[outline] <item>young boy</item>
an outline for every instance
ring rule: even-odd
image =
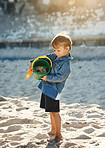
[[[42,80],[38,86],[39,88],[42,92],[41,100],[40,103],[40,107],[45,109],[46,112],[50,112],[51,126],[51,131],[47,134],[51,135],[55,135],[55,142],[57,142],[63,139],[62,135],[61,134],[61,118],[59,113],[60,111],[60,106],[59,108],[60,102],[59,103],[60,94],[61,92],[64,87],[66,79],[67,79],[70,73],[70,63],[71,57],[69,53],[71,49],[71,45],[72,43],[70,37],[67,35],[62,33],[57,35],[52,39],[51,45],[54,51],[54,53],[47,55],[51,60],[52,62],[52,66],[51,71],[48,75],[41,78]],[[29,69],[31,67],[30,65]]]

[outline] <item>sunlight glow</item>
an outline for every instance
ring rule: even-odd
[[[87,8],[97,8],[95,7],[99,5],[99,0],[68,0],[68,4],[71,6],[76,5],[78,7],[82,7],[80,6]]]

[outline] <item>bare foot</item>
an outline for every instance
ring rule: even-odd
[[[54,140],[56,143],[63,140],[63,137],[61,136],[56,136]]]
[[[47,134],[51,135],[55,135],[55,132],[51,131]]]

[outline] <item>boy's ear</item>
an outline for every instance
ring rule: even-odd
[[[67,51],[70,51],[70,47],[68,45],[66,48]]]

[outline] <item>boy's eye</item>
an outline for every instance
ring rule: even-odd
[[[54,50],[54,52],[60,52],[60,50]]]

